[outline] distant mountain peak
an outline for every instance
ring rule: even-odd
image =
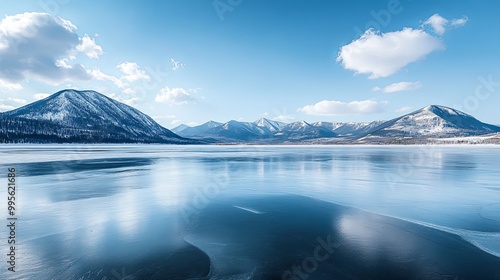
[[[299,121],[296,123],[302,126],[311,126],[309,123],[303,120]]]
[[[500,130],[500,128],[495,126],[480,122],[472,116],[458,110],[444,106],[436,105],[430,105],[421,109],[394,119],[386,122],[381,125],[374,131],[370,133],[373,136],[382,137],[429,138],[436,138],[460,136],[479,135],[495,132]]]
[[[426,111],[431,112],[435,114],[440,116],[445,115],[453,115],[464,116],[473,117],[461,111],[448,107],[440,105],[429,105],[419,110],[422,111]]]

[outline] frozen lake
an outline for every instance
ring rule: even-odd
[[[5,176],[9,167],[16,167],[17,179],[16,273],[7,272],[7,238],[2,241],[3,265],[0,279],[353,279],[500,279],[500,147],[490,146],[180,146],[158,145],[1,145],[0,150],[3,206],[0,215],[7,225],[6,197],[7,183]],[[9,236],[3,225],[0,236]]]

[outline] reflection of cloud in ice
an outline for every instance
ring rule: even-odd
[[[257,164],[257,172],[256,176],[260,178],[264,178],[265,173],[265,169],[266,165],[264,161],[262,160],[260,160]]]
[[[176,207],[184,204],[186,199],[186,190],[185,186],[186,180],[190,180],[186,175],[187,170],[184,169],[175,162],[169,162],[160,166],[155,166],[151,173],[151,186],[147,186],[151,189],[155,203],[160,206],[165,207]]]
[[[43,255],[43,253],[30,243],[23,242],[21,246],[17,246],[18,250],[17,254],[23,257],[18,257],[16,260],[16,267],[18,268],[15,273],[16,279],[31,279],[35,278],[35,275],[47,275],[50,273],[43,273],[48,269],[43,267],[46,265],[46,259]],[[11,279],[6,276],[2,277],[0,273],[0,277],[3,279]],[[20,268],[30,268],[28,269],[18,269]]]
[[[84,220],[85,226],[85,231],[84,242],[86,245],[88,251],[94,251],[100,247],[100,243],[104,237],[105,231],[104,225],[105,225],[109,218],[107,213],[95,208],[88,212],[85,216]]]
[[[124,235],[124,237],[129,238],[136,234],[138,229],[140,216],[140,210],[137,206],[137,196],[133,190],[126,190],[116,198],[115,204],[116,206],[116,220],[118,224],[120,231],[121,235]]]

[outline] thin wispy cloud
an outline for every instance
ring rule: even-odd
[[[396,113],[405,113],[409,112],[415,108],[411,106],[404,106],[402,107],[398,108],[400,109],[395,110]]]
[[[40,100],[45,98],[49,96],[50,96],[50,94],[44,93],[37,93],[33,95],[33,98],[36,100]]]
[[[454,28],[465,25],[468,21],[468,19],[465,15],[461,18],[456,18],[449,20],[443,17],[436,13],[436,14],[433,15],[422,24],[425,26],[429,26],[432,28],[433,32],[437,34],[438,35],[442,35],[447,31],[453,28]]]
[[[418,82],[402,82],[394,83],[384,87],[385,88],[375,87],[372,89],[375,91],[381,91],[385,93],[393,93],[403,91],[412,91],[418,89],[422,87],[421,83],[417,81]]]
[[[179,69],[184,68],[185,65],[184,64],[180,62],[175,60],[176,59],[171,58],[172,70],[175,71]]]
[[[307,105],[303,107],[298,109],[298,111],[309,115],[324,116],[334,116],[357,115],[362,115],[379,113],[383,112],[387,103],[386,101],[381,101],[369,100],[346,102],[330,100],[324,100],[311,105]]]

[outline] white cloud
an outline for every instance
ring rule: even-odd
[[[384,111],[384,107],[388,103],[385,101],[378,102],[373,100],[355,101],[349,102],[334,101],[324,100],[311,105],[307,105],[303,107],[298,109],[297,111],[305,113],[309,115],[331,116],[350,115],[359,115],[379,113]]]
[[[64,58],[71,59],[73,54],[80,43],[80,39],[76,33],[76,27],[70,21],[44,13],[25,13],[6,17],[0,21],[0,66],[0,80],[16,84],[26,79],[34,79],[51,84],[57,85],[65,81],[75,80],[79,81],[91,79],[82,63],[69,64]],[[65,61],[65,65],[57,61]]]
[[[283,122],[286,122],[291,121],[295,119],[293,116],[287,115],[280,115],[272,117],[272,120]]]
[[[432,27],[432,28],[434,32],[435,33],[439,35],[443,35],[446,31],[452,28],[459,27],[464,25],[467,23],[468,19],[465,15],[461,18],[448,20],[436,13],[426,20],[423,24],[425,26],[427,25]]]
[[[23,99],[17,98],[9,97],[7,100],[17,103],[21,104],[25,104],[27,101]]]
[[[169,123],[173,125],[178,125],[182,123],[182,121],[177,119],[175,120],[173,120]]]
[[[452,19],[450,23],[451,26],[454,27],[458,27],[463,26],[468,22],[468,18],[465,16],[461,17],[463,18],[456,19]]]
[[[336,61],[343,63],[342,64],[345,69],[352,70],[360,74],[370,74],[369,78],[373,79],[390,76],[409,64],[424,58],[428,54],[435,51],[444,49],[444,45],[441,41],[422,30],[418,30],[410,28],[405,28],[400,31],[385,33],[376,33],[371,29],[366,31],[360,38],[341,48]]]
[[[174,58],[171,58],[172,70],[175,71],[181,68],[184,68],[185,65],[182,63],[173,59]]]
[[[33,95],[33,98],[36,100],[40,100],[45,98],[49,96],[50,96],[50,94],[42,93],[37,93]]]
[[[136,93],[134,92],[136,91],[131,88],[126,88],[122,90],[123,93],[129,95]]]
[[[126,62],[119,64],[117,67],[121,72],[125,74],[125,75],[120,78],[125,81],[132,82],[140,80],[144,80],[148,81],[150,80],[150,76],[135,63],[131,62]]]
[[[185,89],[181,88],[174,88],[164,87],[160,92],[155,98],[156,103],[157,102],[161,102],[165,103],[178,105],[185,104],[189,102],[194,100],[194,99]]]
[[[116,100],[127,105],[132,106],[137,104],[139,100],[139,98],[134,97],[127,99],[125,99],[121,97],[115,93],[109,93],[111,94],[106,94],[108,97]]]
[[[132,106],[136,105],[138,103],[139,99],[140,98],[134,97],[128,99],[124,99],[118,100],[121,102],[127,105]]]
[[[424,25],[430,25],[433,29],[435,33],[439,35],[443,35],[445,33],[446,29],[446,25],[448,24],[448,20],[442,17],[438,14],[434,14],[424,22]]]
[[[124,75],[118,77],[111,75],[105,74],[99,69],[93,69],[88,71],[89,75],[91,75],[94,79],[108,81],[112,82],[116,86],[121,89],[122,94],[130,95],[135,94],[137,87],[134,86],[133,83],[143,80],[144,81],[148,81],[151,79],[150,76],[135,63],[131,62],[125,62],[116,66]],[[139,89],[144,89],[142,84]]]
[[[374,87],[373,90],[376,91],[382,91],[386,93],[392,93],[402,91],[410,91],[415,90],[422,87],[422,84],[419,82],[397,82],[399,83],[394,83],[387,86],[382,89],[383,88],[378,87]]]
[[[19,90],[23,89],[22,85],[18,83],[11,83],[11,82],[0,79],[0,90],[4,90],[8,91]]]
[[[111,75],[108,75],[104,73],[99,69],[93,69],[88,71],[89,75],[91,75],[94,79],[101,80],[105,80],[110,81],[117,86],[117,87],[122,89],[128,87],[129,85],[127,82],[121,79]]]
[[[403,113],[408,112],[412,110],[413,110],[414,107],[410,106],[404,106],[400,108],[395,111],[395,112],[399,113]]]
[[[9,111],[14,109],[16,108],[10,105],[6,105],[2,103],[0,103],[0,111],[2,112]]]
[[[91,58],[96,59],[101,55],[103,54],[103,52],[102,47],[96,44],[94,38],[90,38],[86,33],[84,37],[80,38],[80,44],[76,48],[77,51],[84,53],[87,57]]]
[[[152,116],[152,118],[156,120],[167,119],[172,119],[176,118],[176,115],[166,115],[162,116]]]

